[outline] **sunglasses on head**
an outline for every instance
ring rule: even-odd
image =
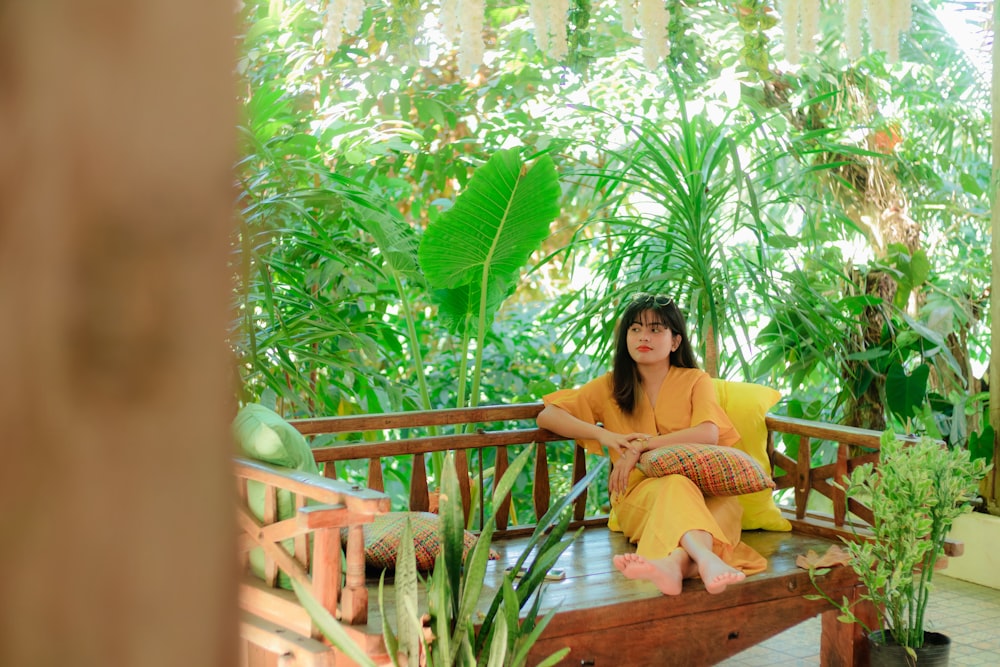
[[[640,292],[633,295],[631,302],[634,304],[646,304],[655,305],[659,307],[665,307],[673,304],[673,299],[665,295],[644,292]]]

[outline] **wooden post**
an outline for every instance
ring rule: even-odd
[[[188,665],[234,665],[237,655],[234,493],[230,472],[232,397],[225,339],[229,310],[227,243],[233,216],[231,167],[235,158],[234,3],[193,0],[50,0],[0,3],[0,335],[0,430],[3,434],[0,490],[4,535],[0,556],[0,665],[140,667]]]
[[[994,430],[993,459],[994,464],[985,481],[985,496],[988,510],[991,514],[1000,515],[1000,451],[1000,314],[1000,289],[994,288],[990,292],[991,332],[991,361],[988,368],[990,404],[989,421]],[[991,214],[991,285],[1000,285],[1000,217],[1000,41],[994,38],[992,49],[992,88],[991,92],[992,128],[992,161],[990,194]],[[1000,2],[994,2],[994,31],[1000,19]]]

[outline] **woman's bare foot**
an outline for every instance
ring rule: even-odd
[[[683,535],[681,539],[681,545],[690,558],[697,565],[697,571],[701,578],[708,593],[715,594],[723,592],[727,586],[744,580],[746,576],[743,572],[732,567],[719,558],[712,549],[713,541],[712,535],[706,531],[692,530]]]
[[[684,575],[686,555],[683,551],[677,550],[683,556],[676,556],[672,554],[666,558],[655,560],[649,560],[644,557],[634,553],[628,553],[614,556],[613,561],[615,566],[626,578],[647,580],[655,584],[660,591],[667,595],[677,595],[681,593]]]
[[[746,575],[742,572],[728,565],[717,557],[703,559],[698,565],[698,571],[708,593],[717,594],[722,592],[730,585],[744,580]]]

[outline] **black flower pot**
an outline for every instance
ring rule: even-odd
[[[868,639],[871,667],[895,667],[899,666],[914,667],[942,667],[948,665],[950,644],[950,638],[940,633],[930,632],[924,632],[924,645],[920,648],[914,649],[917,657],[916,662],[905,648],[896,643],[891,634],[880,630],[869,634]]]

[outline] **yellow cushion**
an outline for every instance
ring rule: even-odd
[[[764,416],[781,398],[780,393],[771,388],[755,384],[714,379],[718,401],[742,438],[734,446],[750,454],[770,475],[772,471],[767,453],[767,430]],[[780,514],[769,489],[737,496],[743,510],[742,528],[746,530],[759,529],[775,531],[791,531],[791,523]]]

